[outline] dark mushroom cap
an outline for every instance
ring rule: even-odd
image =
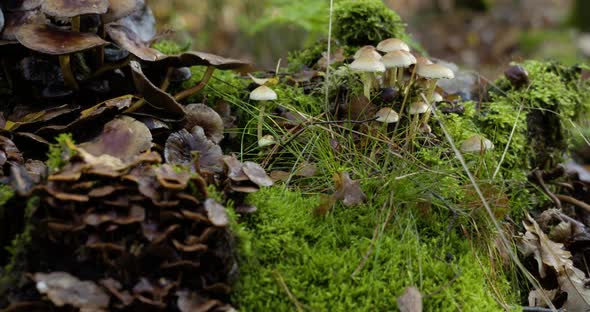
[[[29,10],[31,11],[9,12],[5,12],[4,18],[5,18],[4,30],[0,33],[2,34],[1,39],[5,40],[14,41],[16,40],[16,33],[21,26],[28,24],[45,24],[46,20],[45,16],[38,10]]]
[[[60,29],[46,25],[41,25],[29,24],[19,28],[16,34],[16,38],[21,44],[30,49],[39,52],[52,55],[63,55],[82,51],[106,44],[108,43],[95,34],[74,32]]]
[[[73,17],[86,14],[101,14],[106,13],[110,2],[106,0],[44,0],[41,6],[42,11],[47,15],[57,17],[64,18]]]
[[[158,60],[156,64],[163,66],[180,67],[203,66],[211,66],[223,70],[235,70],[244,69],[252,65],[248,62],[243,60],[228,58],[205,52],[195,51],[190,51],[177,55],[172,55],[163,57]]]
[[[155,61],[165,56],[165,55],[157,50],[151,48],[137,36],[137,34],[130,29],[120,24],[115,23],[111,23],[105,26],[106,32],[115,43],[122,48],[128,51],[142,60],[147,61]]]
[[[196,126],[200,126],[204,131],[208,139],[209,139],[215,143],[219,143],[223,138],[224,125],[222,119],[218,113],[207,105],[199,103],[200,104],[189,104],[184,109],[186,113],[186,122],[185,127],[187,130],[191,130]]]
[[[27,11],[35,9],[39,7],[43,1],[44,0],[9,0],[4,3],[4,8],[8,11]]]
[[[107,12],[101,17],[104,24],[116,21],[120,19],[130,15],[140,9],[143,5],[143,1],[137,0],[109,0],[109,7]]]

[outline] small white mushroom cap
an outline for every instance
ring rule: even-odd
[[[447,67],[439,64],[430,64],[418,63],[417,68],[417,74],[427,79],[453,79],[454,75],[453,71]]]
[[[464,153],[474,153],[493,149],[494,147],[493,143],[489,140],[479,135],[474,135],[463,141],[460,147],[460,151]]]
[[[361,56],[365,56],[370,55],[380,59],[381,58],[381,54],[380,54],[376,51],[375,47],[370,45],[367,45],[360,48],[355,53],[353,57],[355,60],[361,57]]]
[[[393,109],[388,107],[384,107],[377,111],[376,116],[377,117],[376,121],[386,123],[394,123],[398,121],[399,117],[397,113]]]
[[[437,92],[434,92],[433,97],[433,101],[437,103],[442,101],[444,100],[441,94]]]
[[[380,61],[381,57],[380,54],[378,57],[374,55],[370,53],[362,53],[359,58],[352,62],[349,66],[352,70],[362,72],[384,72],[385,68],[384,64]]]
[[[273,136],[271,135],[264,135],[263,137],[259,139],[258,144],[259,147],[264,147],[276,144],[277,142]]]
[[[433,64],[432,61],[431,62],[428,58],[421,56],[417,57],[416,58],[416,64]]]
[[[277,99],[277,95],[275,91],[264,85],[261,85],[252,91],[249,96],[250,100],[257,101],[268,101],[275,100]]]
[[[411,115],[421,114],[426,113],[429,109],[429,105],[425,103],[420,101],[421,102],[415,102],[410,105],[408,114],[409,113]]]
[[[411,53],[400,50],[389,52],[382,57],[381,61],[385,66],[387,68],[408,67],[411,65],[416,63],[416,59]]]
[[[399,39],[395,38],[390,38],[382,41],[377,45],[377,50],[387,53],[400,50],[410,52],[410,48],[409,47],[406,43]]]

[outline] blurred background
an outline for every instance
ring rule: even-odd
[[[475,69],[492,79],[511,61],[527,58],[554,59],[569,64],[584,62],[590,57],[590,0],[384,0],[389,7],[397,11],[407,23],[408,31],[414,39],[424,47],[431,57],[444,59],[469,69]],[[233,57],[248,58],[263,69],[273,69],[280,58],[285,66],[287,52],[302,48],[328,36],[329,0],[149,0],[162,32],[173,30],[175,39],[196,49]]]

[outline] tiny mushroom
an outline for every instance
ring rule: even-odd
[[[488,139],[480,135],[473,135],[461,143],[460,150],[463,153],[482,153],[486,151],[494,148],[493,143]]]
[[[437,64],[417,63],[417,74],[426,79],[429,80],[427,91],[427,98],[429,102],[433,102],[433,97],[436,86],[437,81],[440,79],[453,79],[454,75],[453,71],[447,67],[443,65]]]
[[[358,49],[355,53],[353,57],[355,60],[359,58],[361,55],[366,54],[370,54],[376,57],[376,58],[380,58],[381,56],[374,46],[370,45],[366,45]]]
[[[31,50],[46,54],[59,56],[59,60],[65,84],[70,88],[77,89],[78,87],[75,77],[70,65],[70,55],[74,53],[80,52],[100,46],[108,44],[108,43],[95,34],[74,32],[53,27],[48,25],[34,24],[20,26],[16,34],[16,39],[24,46]]]
[[[255,101],[260,101],[261,103],[259,109],[259,113],[257,131],[257,138],[259,142],[263,139],[262,130],[262,123],[264,118],[265,106],[265,101],[272,101],[277,99],[277,95],[275,91],[265,85],[261,85],[255,89],[251,92],[249,96],[250,100]]]
[[[376,121],[388,124],[398,122],[399,118],[398,114],[393,109],[388,107],[385,107],[376,112]]]
[[[433,96],[433,100],[435,103],[442,102],[444,99],[440,93],[436,92],[434,92]]]
[[[359,51],[359,57],[353,62],[348,66],[354,71],[360,72],[363,74],[362,77],[364,88],[364,95],[370,99],[370,95],[373,84],[376,79],[374,74],[377,72],[385,72],[385,67],[380,60],[381,56],[373,50],[369,49],[365,49],[364,51]]]
[[[401,50],[389,52],[380,59],[386,68],[386,72],[384,80],[385,87],[393,87],[396,82],[396,78],[399,82],[403,76],[403,69],[408,67],[411,65],[416,63],[416,59],[411,53]],[[399,70],[400,67],[402,70]]]
[[[421,101],[419,101],[411,104],[408,110],[408,114],[413,116],[411,123],[410,130],[410,138],[412,138],[416,130],[418,130],[419,126],[419,115],[422,114],[428,113],[430,109],[429,105]]]

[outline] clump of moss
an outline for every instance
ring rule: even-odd
[[[176,42],[167,40],[163,40],[158,42],[157,42],[152,45],[152,48],[156,49],[165,54],[170,55],[180,54],[181,53],[189,50],[191,45],[190,41],[185,42],[184,44],[180,44]]]
[[[56,143],[50,145],[46,163],[48,167],[50,172],[55,172],[62,168],[67,162],[71,157],[75,155],[75,150],[72,150],[70,147],[74,145],[74,142],[71,134],[67,133],[65,134],[61,134],[56,137]]]
[[[334,13],[333,35],[343,45],[351,47],[357,47],[367,45],[375,45],[382,40],[393,37],[405,40],[409,39],[405,32],[405,25],[399,15],[389,8],[380,0],[345,0],[338,1],[334,8],[333,15]]]
[[[428,227],[420,221],[420,213],[412,206],[393,211],[394,216],[371,248],[375,228],[379,228],[384,219],[379,210],[365,206],[354,208],[339,207],[325,218],[314,217],[310,209],[319,202],[319,198],[276,187],[263,190],[250,198],[260,211],[245,222],[245,226],[252,234],[252,256],[242,264],[242,275],[234,297],[240,309],[248,311],[288,311],[297,306],[306,309],[325,311],[381,311],[390,310],[396,306],[396,299],[408,285],[416,285],[426,297],[425,308],[429,311],[454,311],[476,307],[481,311],[500,311],[500,306],[493,298],[493,290],[482,282],[493,275],[489,258],[476,255],[467,241],[450,232],[445,236],[448,218],[444,214],[437,215],[437,222]],[[512,299],[507,281],[496,275],[496,290]],[[405,189],[399,192],[399,201],[405,201],[403,197],[415,193],[413,184],[407,182]],[[371,207],[382,207],[378,203],[384,196],[375,198]],[[371,250],[364,265],[359,265],[370,248]]]
[[[327,40],[322,40],[315,43],[297,51],[289,52],[288,57],[288,67],[289,71],[293,72],[299,70],[303,68],[312,68],[322,57],[323,53],[327,51]]]

